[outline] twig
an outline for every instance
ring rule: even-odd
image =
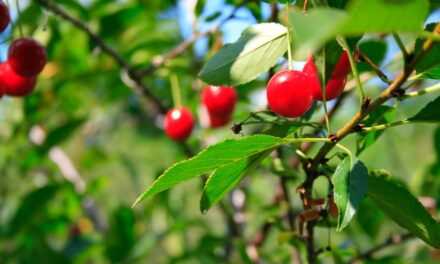
[[[321,162],[325,160],[325,156],[332,150],[336,143],[348,135],[354,132],[354,128],[370,113],[388,100],[393,97],[393,93],[397,90],[401,88],[413,71],[418,62],[427,54],[434,44],[432,38],[425,41],[421,50],[410,63],[406,63],[404,69],[394,82],[391,83],[388,88],[377,97],[372,103],[368,97],[364,102],[360,111],[339,130],[333,137],[334,139],[332,143],[327,143],[323,145],[309,166],[303,166],[307,176],[303,186],[303,201],[308,201],[312,199],[312,190],[315,179],[319,176],[317,173],[317,168]],[[313,242],[313,235],[314,223],[310,221],[307,226],[306,246],[308,250],[308,260],[310,264],[314,264],[316,261],[316,257]],[[440,23],[435,26],[434,32],[440,33]]]
[[[66,20],[72,23],[76,27],[86,33],[93,42],[105,53],[112,57],[133,82],[132,89],[146,97],[153,103],[158,111],[162,113],[166,113],[167,109],[162,103],[150,90],[145,84],[142,79],[142,75],[138,74],[136,70],[116,51],[106,44],[100,36],[95,33],[85,24],[81,21],[74,17],[69,14],[57,5],[48,0],[33,0],[38,3],[53,13]]]
[[[394,91],[400,88],[411,74],[417,64],[429,51],[432,47],[434,43],[432,39],[429,39],[425,41],[421,50],[414,58],[411,63],[409,63],[393,83],[384,91],[371,103],[366,102],[363,108],[350,120],[336,133],[336,138],[340,140],[348,135],[353,132],[353,128],[355,128],[359,123],[365,117],[379,106],[386,102],[388,100],[393,97]],[[316,169],[319,164],[324,158],[327,153],[335,146],[331,143],[329,144],[327,143],[320,149],[318,153],[315,157],[312,164],[312,170]],[[434,31],[440,33],[440,22],[436,27]]]
[[[234,17],[236,12],[246,1],[241,4],[236,6],[229,16],[222,20],[217,25],[210,29],[202,32],[198,32],[193,35],[187,40],[181,43],[172,50],[165,54],[154,59],[148,67],[141,69],[137,72],[140,76],[144,76],[150,74],[159,68],[163,65],[169,60],[178,56],[182,54],[195,42],[201,38],[217,33],[222,25],[230,19]]]
[[[406,233],[408,234],[398,235],[394,235],[392,236],[381,244],[378,245],[365,252],[360,254],[354,258],[347,263],[352,264],[357,263],[358,261],[371,258],[373,254],[387,247],[399,244],[414,237],[411,233]]]
[[[364,54],[361,52],[359,52],[359,57],[361,61],[363,61],[369,65],[378,76],[381,80],[388,84],[391,84],[392,82],[392,81],[388,79],[388,78],[373,61]]]

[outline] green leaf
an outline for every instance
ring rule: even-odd
[[[248,174],[261,164],[260,163],[272,152],[272,148],[245,159],[242,159],[225,166],[218,169],[210,176],[205,185],[200,202],[200,212],[205,213],[226,194],[234,188],[244,176]]]
[[[438,97],[433,101],[429,103],[421,110],[414,116],[408,119],[410,121],[434,122],[439,122],[440,120],[440,97]]]
[[[200,209],[202,213],[206,213],[214,204],[221,200],[223,196],[233,189],[240,181],[243,177],[252,172],[255,168],[259,166],[264,159],[271,153],[273,149],[270,149],[254,155],[246,159],[243,159],[220,168],[213,172],[209,177],[204,187],[200,204]],[[276,124],[271,126],[271,128],[263,132],[263,134],[279,137],[285,137],[291,134],[301,127],[300,125],[282,124]],[[261,116],[255,115],[254,119]],[[264,116],[262,116],[263,120]]]
[[[106,246],[105,252],[108,257],[112,263],[121,263],[128,256],[136,241],[135,226],[135,217],[132,209],[125,206],[121,206],[114,211],[110,220],[110,229],[107,233],[105,242]]]
[[[363,42],[359,44],[359,48],[361,52],[377,65],[380,65],[383,60],[385,57],[387,49],[387,44],[382,40],[371,39]],[[372,68],[365,62],[359,62],[357,65],[359,73],[360,72],[372,71]]]
[[[440,248],[440,225],[429,213],[417,199],[405,188],[388,177],[388,174],[381,171],[374,171],[371,175],[369,179],[368,194],[384,213],[388,215],[393,221],[430,245],[436,248]]]
[[[337,167],[332,177],[332,181],[334,186],[334,199],[338,209],[338,220],[337,231],[340,231],[346,227],[353,217],[359,205],[367,191],[368,183],[368,173],[367,169],[362,162],[357,159],[353,159],[350,157],[346,157]]]
[[[10,234],[14,234],[26,225],[30,223],[35,217],[42,213],[47,204],[55,195],[59,189],[59,185],[49,185],[37,189],[28,194],[23,200],[20,205],[11,221],[9,225],[11,229],[9,230]]]
[[[366,32],[389,33],[397,31],[408,32],[418,32],[423,28],[423,23],[427,16],[429,11],[429,4],[428,0],[356,0],[349,2],[347,9],[349,14],[349,18],[342,29],[343,34],[352,35],[362,34]]]
[[[227,45],[223,48],[206,62],[199,75],[202,80],[210,84],[219,85],[236,85],[245,83],[254,79],[274,66],[287,50],[287,30],[284,26],[274,23],[263,23],[248,27],[237,42]]]
[[[416,74],[424,73],[423,77],[427,78],[436,79],[440,79],[440,45],[436,44],[429,51],[427,55],[423,57],[421,61],[416,65]],[[414,53],[417,54],[422,48],[425,39],[418,38],[415,44]],[[425,30],[432,32],[434,29],[437,23],[431,23],[426,26]]]
[[[376,125],[384,124],[392,122],[394,118],[397,111],[396,107],[381,105],[371,113],[369,115],[367,119],[362,123],[368,127]],[[366,149],[377,141],[377,140],[382,134],[385,130],[377,130],[364,133],[359,133],[357,141],[357,149],[356,154],[359,155]]]
[[[196,156],[188,160],[176,164],[168,169],[137,199],[133,206],[143,200],[147,199],[180,183],[200,175],[217,169],[235,162],[246,160],[254,155],[281,145],[287,142],[286,140],[278,137],[263,135],[256,135],[238,139],[229,139],[215,145],[209,147],[201,152]]]
[[[295,57],[302,58],[306,58],[307,55],[315,52],[325,43],[337,34],[340,27],[343,25],[347,18],[346,12],[337,9],[327,8],[315,8],[306,13],[298,12],[293,12],[289,14],[289,21],[288,28],[290,36],[292,48],[294,52]]]
[[[336,40],[328,42],[320,51],[318,51],[314,57],[314,60],[316,68],[321,85],[321,89],[324,90],[323,88],[328,81],[334,69],[340,58],[343,51],[341,47]]]

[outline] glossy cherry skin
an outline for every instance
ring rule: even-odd
[[[10,18],[9,11],[5,3],[1,0],[0,1],[0,32],[3,32],[6,28],[10,22]]]
[[[40,73],[43,69],[47,61],[47,57],[45,49],[41,44],[33,39],[29,38],[22,38],[13,42],[10,47],[8,53],[8,61],[14,71],[23,76],[34,76]]]
[[[36,77],[25,77],[18,74],[12,69],[8,62],[3,62],[5,63],[0,64],[0,90],[3,90],[6,95],[13,96],[26,96],[32,92],[36,84]]]
[[[210,124],[211,129],[212,128],[218,128],[223,126],[227,124],[231,120],[231,116],[230,114],[226,115],[216,115],[208,112]]]
[[[306,75],[302,72],[291,70],[285,70],[274,75],[270,80],[267,87],[267,100],[272,111],[280,115],[293,118],[298,117],[306,113],[313,103],[313,95],[308,82],[306,80]]]
[[[351,71],[351,66],[349,60],[348,55],[346,51],[343,51],[343,52],[334,69],[332,73],[331,78],[337,79],[340,78],[344,77],[350,73]]]
[[[218,116],[225,115],[229,115],[233,112],[237,99],[237,94],[235,88],[231,86],[217,86],[207,85],[202,92],[202,101],[205,106],[207,110],[210,114],[214,114]]]
[[[176,141],[185,141],[190,135],[194,126],[194,119],[189,109],[182,107],[173,108],[168,111],[165,117],[164,129],[168,137]]]
[[[342,55],[341,56],[332,73],[331,78],[336,79],[343,78],[347,76],[351,71],[351,67],[348,55],[346,51],[343,51]],[[357,61],[359,60],[359,51],[357,48],[354,52],[354,60]]]
[[[307,80],[312,91],[314,99],[321,101],[323,101],[323,96],[319,79],[315,65],[313,60],[309,60],[305,65],[303,69],[304,74],[307,76]],[[347,75],[342,76],[344,77],[334,79],[333,77],[327,82],[325,91],[326,95],[326,101],[332,100],[341,94],[345,86],[347,79]]]

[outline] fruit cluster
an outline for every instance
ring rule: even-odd
[[[269,105],[272,111],[283,116],[293,118],[298,117],[306,113],[312,105],[314,100],[323,101],[324,97],[322,91],[317,72],[313,59],[309,59],[305,65],[302,71],[290,70],[281,71],[273,76],[269,81],[266,93]],[[326,101],[332,100],[341,94],[346,84],[348,74],[350,73],[351,69],[347,53],[344,50],[333,71],[330,79],[327,83],[325,89],[325,97]]]
[[[46,52],[43,46],[38,42],[30,38],[20,38],[12,43],[10,47],[9,46],[7,61],[0,64],[0,98],[5,94],[11,96],[26,96],[32,92],[36,84],[36,77],[43,69],[47,60]],[[0,0],[0,32],[4,31],[10,22],[10,16],[6,5]]]
[[[202,103],[208,113],[211,128],[217,128],[225,125],[230,121],[237,99],[237,94],[235,88],[230,86],[213,86],[209,85],[204,88],[201,97]],[[194,119],[189,109],[185,107],[175,107],[168,111],[165,117],[164,129],[168,137],[176,141],[185,141],[190,135],[194,126]]]

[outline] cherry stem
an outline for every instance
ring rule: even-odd
[[[352,160],[354,157],[354,156],[352,152],[346,147],[343,145],[339,143],[336,143],[335,146],[340,149],[347,153],[350,157]]]
[[[409,93],[405,94],[402,98],[412,98],[435,92],[440,91],[440,83],[438,83],[434,85],[424,89]]]
[[[17,23],[19,30],[20,38],[22,38],[24,36],[21,23],[20,20],[21,15],[21,11],[19,3],[19,0],[15,0],[15,4],[17,11],[18,15],[18,19],[17,17],[18,23]]]
[[[287,45],[288,61],[288,69],[291,70],[292,70],[292,56],[291,45],[290,34],[288,28],[287,26]],[[285,7],[286,5],[286,23],[288,27],[289,24],[289,1],[287,1]]]
[[[440,35],[429,31],[421,31],[418,36],[421,38],[425,38],[434,40],[435,41],[440,41]]]
[[[351,67],[353,76],[356,82],[358,91],[359,91],[360,102],[361,108],[362,106],[362,105],[365,100],[365,95],[358,71],[354,57],[346,40],[345,37],[341,36],[340,38],[339,36],[340,41],[343,45],[343,48],[347,53]]]
[[[437,121],[418,120],[411,120],[405,119],[403,120],[397,121],[385,124],[370,127],[366,127],[362,129],[362,132],[368,132],[372,131],[383,130],[392,127],[409,124],[416,123],[436,123]]]
[[[174,107],[181,107],[182,105],[180,90],[180,88],[177,75],[173,73],[173,74],[170,75],[170,84],[171,82],[172,95]]]

